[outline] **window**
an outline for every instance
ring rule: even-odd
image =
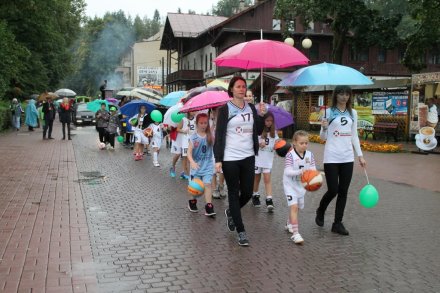
[[[350,51],[350,61],[360,62],[364,62],[369,60],[369,49],[367,48],[361,49],[357,49],[353,47],[352,47]]]
[[[272,30],[276,31],[280,31],[281,29],[281,20],[277,19],[273,19],[272,24]]]
[[[405,55],[405,49],[401,48],[399,48],[398,51],[398,59],[399,63],[402,63]]]
[[[377,62],[381,63],[385,63],[386,61],[387,54],[387,50],[383,48],[379,48],[378,54],[377,57]]]
[[[196,70],[196,60],[194,57],[193,62],[194,62],[193,65],[193,70]]]
[[[208,71],[208,58],[206,53],[205,56],[205,72]]]
[[[210,70],[212,70],[213,64],[212,66],[213,61],[212,57],[212,53],[210,53]]]
[[[200,58],[200,70],[203,70],[203,55],[201,55]]]
[[[429,53],[429,64],[439,65],[440,63],[440,49],[437,48],[432,50]]]
[[[312,60],[318,60],[319,58],[319,44],[317,43],[313,43],[312,47],[309,50],[309,58]]]

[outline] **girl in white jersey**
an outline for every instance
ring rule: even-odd
[[[265,125],[262,134],[258,137],[259,141],[259,151],[257,156],[255,156],[255,176],[252,200],[253,205],[256,207],[260,207],[260,195],[258,191],[261,178],[262,174],[264,180],[266,195],[266,205],[268,212],[272,212],[274,207],[272,197],[271,172],[274,156],[274,145],[279,138],[275,130],[274,116],[270,111],[263,117]]]
[[[153,165],[156,167],[160,167],[160,165],[158,161],[158,157],[160,150],[163,138],[163,124],[159,122],[154,122],[149,125],[148,128],[151,128],[153,133],[151,139],[150,138],[150,143],[153,149]]]
[[[366,162],[363,157],[357,132],[357,112],[351,108],[352,102],[352,95],[351,88],[347,86],[337,86],[333,93],[333,102],[332,107],[326,110],[325,116],[322,120],[320,133],[321,139],[326,140],[324,155],[324,168],[328,190],[322,198],[319,207],[316,212],[316,216],[315,221],[317,225],[322,227],[324,224],[324,215],[327,208],[331,201],[337,196],[334,222],[332,226],[332,232],[344,235],[349,235],[342,222],[347,198],[348,191],[352,176],[354,163],[354,158],[353,147],[356,152],[359,162],[362,167],[366,167]]]
[[[293,234],[291,238],[295,244],[302,244],[304,241],[299,233],[298,216],[298,209],[304,209],[304,196],[306,191],[301,182],[301,176],[304,170],[316,170],[315,160],[313,154],[307,150],[309,140],[307,132],[300,130],[295,132],[292,140],[293,144],[293,148],[288,152],[285,158],[285,165],[283,177],[283,186],[289,208],[289,215],[286,229]]]

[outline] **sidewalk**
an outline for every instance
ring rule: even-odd
[[[41,128],[29,133],[23,126],[20,131],[0,135],[0,187],[0,292],[96,292],[96,276],[91,264],[93,263],[85,213],[83,204],[75,158],[71,141],[61,141],[61,126],[55,121],[53,135],[56,139],[43,141]]]

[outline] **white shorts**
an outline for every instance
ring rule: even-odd
[[[265,173],[263,174],[271,173],[271,168],[264,168],[255,166],[255,174],[260,174]]]
[[[162,140],[160,139],[154,139],[154,137],[151,141],[151,145],[153,148],[157,148],[160,149],[161,147]]]
[[[144,144],[149,144],[149,140],[148,137],[145,136],[141,130],[135,130],[134,135],[135,139],[135,143],[140,143],[146,145]]]
[[[183,149],[177,141],[172,141],[171,152],[173,154],[177,154],[183,156],[181,157],[186,157],[187,155],[188,147],[184,148]]]
[[[294,195],[286,195],[287,203],[289,207],[296,204],[297,206],[298,204],[298,208],[303,209],[304,207],[304,195],[299,197]]]

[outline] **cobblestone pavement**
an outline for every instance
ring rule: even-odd
[[[243,208],[244,223],[250,239],[250,247],[244,248],[237,245],[236,234],[227,231],[223,212],[228,200],[213,200],[218,216],[214,219],[205,217],[202,211],[194,215],[187,210],[186,182],[168,177],[170,156],[164,147],[159,158],[162,168],[153,168],[150,156],[138,163],[131,159],[131,151],[118,146],[115,151],[98,151],[97,134],[92,127],[77,128],[72,141],[41,141],[41,131],[12,133],[0,137],[0,292],[440,292],[440,230],[437,220],[440,213],[439,173],[440,156],[429,155],[365,153],[370,179],[382,196],[378,207],[368,210],[360,207],[357,198],[360,189],[366,182],[361,169],[356,169],[349,196],[344,223],[350,231],[349,238],[330,233],[334,203],[329,208],[324,229],[314,225],[314,212],[325,189],[307,195],[305,208],[300,214],[300,231],[305,240],[304,246],[296,246],[283,229],[287,212],[281,181],[283,161],[276,157],[273,177],[275,214],[268,214],[263,207],[258,209],[249,205]],[[311,148],[320,162],[322,155],[322,145],[312,144]],[[201,201],[198,209],[204,209]]]
[[[91,243],[99,287],[101,292],[295,292],[440,292],[440,257],[438,216],[440,212],[440,193],[403,184],[375,178],[376,172],[385,179],[398,182],[406,181],[396,174],[402,166],[414,160],[434,170],[438,169],[439,158],[404,154],[385,158],[382,154],[367,153],[371,182],[380,190],[381,202],[376,208],[368,210],[360,207],[356,197],[360,189],[366,182],[361,170],[357,170],[353,179],[346,211],[345,223],[351,234],[347,238],[330,233],[334,204],[329,207],[324,229],[314,225],[314,212],[325,189],[306,196],[306,209],[300,213],[300,231],[306,241],[304,246],[295,246],[283,229],[287,210],[281,183],[283,160],[276,158],[273,179],[276,209],[274,214],[268,214],[264,208],[255,208],[250,205],[243,208],[243,218],[250,240],[250,248],[238,247],[235,233],[227,232],[223,212],[228,200],[215,200],[214,205],[218,214],[216,219],[206,218],[201,211],[195,215],[187,211],[186,182],[167,176],[171,156],[164,147],[159,158],[162,168],[152,167],[151,156],[140,162],[132,160],[130,151],[119,146],[115,151],[99,151],[96,145],[97,135],[92,128],[77,129],[77,135],[73,141],[79,174],[85,176],[80,184],[87,216]],[[428,181],[437,178],[428,172],[420,171]],[[312,150],[320,157],[322,146],[312,145]],[[392,164],[399,167],[392,172]],[[199,210],[204,207],[199,201]]]

